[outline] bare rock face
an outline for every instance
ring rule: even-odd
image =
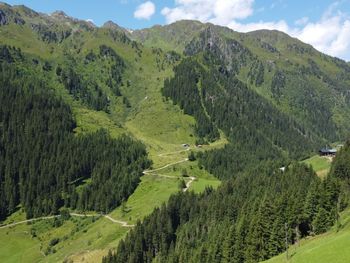
[[[121,27],[112,21],[108,21],[101,27],[105,28],[110,29],[121,29]]]
[[[0,9],[0,26],[2,26],[8,24],[8,20],[4,11]]]
[[[9,6],[6,4],[0,3],[0,26],[3,26],[8,24],[12,22],[18,25],[24,25],[25,23],[26,22],[22,19],[20,14],[11,9],[11,6]]]
[[[19,17],[15,17],[14,19],[14,23],[18,25],[24,25],[25,24],[25,20],[23,20],[23,19]]]
[[[200,52],[208,51],[224,62],[226,66],[229,71],[237,71],[242,66],[246,64],[247,60],[251,59],[252,55],[250,51],[246,48],[239,42],[236,40],[227,38],[223,36],[216,30],[216,26],[212,25],[208,25],[199,35],[199,37],[193,39],[185,48],[184,53],[187,55],[194,55]]]

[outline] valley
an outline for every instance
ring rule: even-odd
[[[264,30],[242,33],[208,23],[186,20],[131,32],[109,21],[100,28],[89,22],[72,18],[62,12],[42,14],[23,6],[11,6],[0,2],[0,258],[0,262],[221,262],[284,262],[285,234],[292,252],[291,262],[316,262],[320,258],[329,259],[321,253],[336,257],[324,248],[331,247],[341,252],[347,243],[349,211],[349,153],[348,132],[350,128],[350,65],[343,60],[323,54],[312,47],[281,32]],[[324,146],[345,141],[344,146],[334,159],[314,155]],[[341,263],[350,255],[345,254],[338,258]]]
[[[160,206],[167,201],[171,194],[175,193],[179,190],[178,186],[180,178],[187,180],[186,187],[184,191],[188,189],[192,190],[198,193],[203,192],[206,186],[218,187],[221,182],[211,175],[197,169],[193,170],[193,166],[196,166],[196,161],[190,165],[184,163],[189,162],[187,158],[152,170],[145,171],[140,184],[124,204],[107,215],[103,215],[88,213],[80,214],[72,212],[70,214],[72,219],[76,225],[83,228],[76,233],[72,235],[72,220],[64,221],[62,226],[56,227],[51,226],[55,218],[59,218],[61,215],[24,220],[25,215],[21,213],[15,214],[8,218],[0,228],[0,237],[5,238],[0,242],[4,244],[0,251],[0,261],[13,262],[30,262],[40,260],[40,262],[55,262],[63,260],[77,262],[93,262],[100,261],[103,256],[107,255],[108,250],[115,247],[120,239],[124,237],[130,227],[134,226],[138,220],[141,220],[155,208]],[[52,255],[42,255],[42,248],[54,238],[61,238],[59,245],[55,246],[56,252]],[[191,150],[189,149],[179,151],[159,154],[156,156],[172,160],[178,160],[186,155]],[[43,236],[33,237],[31,229],[44,228]],[[188,169],[189,174],[197,176],[184,177],[179,173],[184,169]],[[30,247],[33,255],[28,257],[26,247]],[[6,242],[5,239],[10,239],[12,242]],[[93,233],[97,233],[96,239]],[[11,251],[11,255],[7,252]],[[213,147],[218,147],[217,144]]]

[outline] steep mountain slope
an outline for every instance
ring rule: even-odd
[[[159,147],[170,142],[170,148],[185,141],[194,141],[190,136],[193,123],[192,119],[182,114],[177,107],[173,107],[168,103],[164,103],[159,91],[163,83],[164,78],[171,75],[171,67],[179,59],[176,54],[154,49],[143,48],[140,44],[130,40],[119,27],[106,25],[102,28],[97,28],[83,21],[79,21],[69,17],[60,12],[48,16],[34,12],[20,6],[12,7],[2,4],[4,25],[0,28],[2,37],[0,41],[4,44],[19,47],[26,53],[37,57],[52,64],[52,69],[51,73],[60,67],[66,75],[69,73],[84,80],[71,85],[85,87],[94,94],[96,88],[92,85],[94,81],[99,85],[100,98],[107,108],[103,110],[110,114],[106,115],[97,107],[87,100],[89,95],[67,89],[76,98],[73,102],[70,97],[64,97],[72,104],[77,116],[77,122],[83,121],[77,129],[93,128],[103,121],[109,122],[108,126],[114,130],[126,125],[128,115],[131,122],[143,114],[135,123],[136,127],[145,118],[151,119],[155,116],[169,115],[173,118],[158,118],[157,131],[153,125],[148,125],[144,132],[144,126],[135,128],[135,132],[148,133],[147,135],[141,135],[162,141],[151,145]],[[62,27],[68,32],[66,38],[57,40]],[[144,109],[156,111],[147,115],[142,113]],[[25,22],[19,25],[11,21],[21,19]],[[60,93],[66,93],[60,85],[56,85]],[[102,54],[101,52],[110,52],[111,47],[116,54]],[[43,27],[42,31],[38,32],[31,28]],[[66,66],[75,69],[71,72],[67,72]],[[48,39],[42,38],[42,35],[54,37]],[[102,46],[106,47],[106,51],[100,50]],[[160,133],[164,134],[161,138],[157,137]],[[88,119],[94,117],[94,122]],[[51,25],[46,29],[44,25]]]
[[[279,167],[293,159],[305,156],[327,142],[344,138],[349,127],[349,65],[340,60],[323,55],[312,48],[279,32],[263,31],[241,34],[228,29],[194,21],[182,21],[165,27],[157,26],[150,29],[130,31],[110,22],[99,28],[88,22],[72,18],[60,11],[49,15],[38,13],[23,6],[10,6],[0,2],[0,57],[2,73],[1,84],[2,105],[0,128],[3,135],[0,141],[0,160],[1,216],[5,217],[16,211],[4,221],[9,224],[13,219],[58,213],[63,207],[85,211],[110,212],[111,217],[135,224],[167,200],[172,193],[185,190],[186,182],[196,192],[204,192],[202,199],[214,190],[206,189],[207,185],[217,186],[221,183],[207,171],[222,179],[235,178],[238,188],[255,177],[255,171],[241,179],[241,171],[258,167],[272,159],[277,160],[272,167]],[[23,248],[34,247],[32,261],[54,262],[94,255],[100,258],[107,253],[106,249],[115,247],[128,230],[120,226],[106,224],[103,217],[91,221],[84,219],[70,219],[63,222],[38,222],[31,226],[20,225],[8,230],[1,229],[2,237],[10,236],[14,240],[2,249],[6,253],[11,249],[15,263],[24,251],[16,251],[18,232],[23,239]],[[281,184],[277,180],[280,173],[274,174],[269,166],[256,183],[258,188],[268,181],[276,185],[276,191],[281,188],[293,191],[286,182],[293,179],[293,185],[300,189],[298,196],[302,199],[307,191],[306,186],[317,179],[310,170],[301,168],[287,174]],[[219,225],[225,210],[229,210],[228,219],[236,212],[224,206],[216,219]],[[154,166],[142,176],[142,170],[149,166],[145,149]],[[221,194],[232,193],[225,187],[216,194],[221,203]],[[184,149],[182,144],[190,144],[192,153]],[[30,174],[30,185],[21,183]],[[304,181],[298,181],[296,174],[305,175]],[[278,200],[285,200],[285,195],[277,193]],[[194,230],[197,223],[188,215]],[[20,146],[24,139],[25,153]],[[13,154],[2,154],[7,150]],[[252,210],[259,209],[258,203]],[[196,143],[205,145],[193,147]]]
[[[220,182],[206,171],[198,168],[197,161],[169,166],[169,170],[159,170],[164,176],[155,173],[145,174],[140,178],[143,167],[137,162],[132,161],[135,155],[115,153],[127,163],[131,161],[135,170],[130,169],[125,182],[115,177],[120,169],[115,167],[110,169],[99,164],[93,176],[88,172],[79,177],[79,173],[75,173],[75,167],[67,171],[71,162],[83,164],[91,158],[100,163],[103,158],[104,164],[111,159],[117,161],[116,156],[109,154],[115,140],[120,141],[123,133],[144,142],[155,169],[187,158],[188,152],[181,152],[183,142],[193,145],[196,139],[193,129],[195,122],[191,116],[184,115],[180,108],[165,100],[161,94],[164,79],[172,75],[172,67],[180,59],[176,53],[143,47],[126,36],[125,31],[118,28],[97,28],[83,21],[76,20],[58,12],[50,16],[37,13],[22,6],[11,7],[0,3],[1,21],[6,21],[0,27],[1,65],[14,70],[13,81],[19,85],[20,78],[16,76],[22,72],[27,78],[22,88],[30,94],[30,84],[36,86],[34,79],[43,85],[36,87],[44,90],[49,89],[50,96],[56,98],[70,110],[69,118],[74,122],[73,131],[69,129],[69,136],[80,138],[90,137],[101,128],[106,129],[112,138],[101,155],[87,158],[83,157],[94,153],[88,149],[95,146],[92,139],[81,153],[58,169],[46,167],[43,171],[37,174],[33,168],[30,172],[35,177],[39,174],[43,185],[48,186],[45,178],[65,184],[67,177],[62,173],[62,169],[70,175],[68,188],[79,195],[90,196],[89,202],[78,202],[77,210],[91,209],[99,211],[98,206],[82,208],[94,199],[117,197],[117,201],[105,211],[109,211],[124,200],[123,205],[112,212],[111,218],[135,223],[167,200],[171,194],[179,191],[179,180],[190,180],[181,176],[181,171],[187,169],[187,173],[196,177],[190,188],[200,192],[208,185],[218,186]],[[27,225],[19,225],[12,228],[1,229],[1,242],[6,244],[0,252],[0,259],[14,262],[27,258],[27,261],[57,262],[65,259],[90,258],[92,263],[98,261],[107,253],[109,248],[115,247],[129,229],[101,217],[88,222],[82,218],[75,218],[58,223],[54,219]],[[71,196],[65,192],[63,196],[48,194],[60,188],[39,187],[46,192],[42,199],[38,198],[45,210],[29,214],[24,213],[27,209],[21,199],[21,206],[16,206],[16,202],[8,206],[7,197],[2,199],[1,208],[5,207],[5,213],[17,211],[1,223],[7,224],[42,214],[57,213],[63,204],[61,202],[53,208],[51,200],[68,200]],[[6,191],[6,196],[10,196],[18,177],[16,173],[20,167],[16,164],[18,154],[7,155],[14,164],[10,173],[3,177],[5,170],[0,169],[1,176],[0,187],[11,188]],[[27,155],[34,161],[38,157],[45,161],[41,165],[56,159],[51,153],[45,156]],[[30,134],[26,137],[21,136],[21,122],[16,123],[13,119],[16,129],[16,138],[32,138]],[[44,120],[51,120],[44,112],[44,107],[34,113]],[[7,103],[18,104],[12,100],[2,104],[7,114],[11,109]],[[34,122],[27,129],[32,132],[39,128],[38,122]],[[19,120],[25,118],[22,106],[18,108]],[[226,142],[223,138],[212,147],[219,147]],[[28,208],[38,206],[28,198]],[[56,108],[49,108],[48,113],[60,113]],[[8,128],[1,118],[1,130]],[[110,170],[114,175],[107,178],[98,176],[109,174]],[[51,239],[59,240],[58,244],[51,246]],[[108,194],[108,188],[114,188],[113,195]],[[13,182],[8,180],[10,174],[14,174]],[[5,95],[8,88],[0,86]],[[59,155],[65,160],[71,156]],[[31,256],[25,257],[31,247]],[[87,193],[92,190],[98,192],[94,194]],[[119,191],[123,186],[132,185]],[[132,143],[127,148],[132,151]],[[0,148],[3,157],[3,144]],[[16,23],[20,18],[23,23]],[[102,146],[99,140],[96,145]],[[64,132],[59,129],[55,133]],[[24,170],[20,170],[22,178]],[[130,191],[134,191],[129,199]],[[30,190],[27,196],[32,196]],[[3,74],[10,76],[3,70]],[[103,172],[97,173],[100,168]],[[6,178],[6,183],[1,179]]]
[[[218,56],[230,72],[237,74],[239,79],[257,92],[271,101],[278,109],[292,115],[319,134],[333,139],[339,135],[344,137],[349,129],[349,92],[348,88],[350,83],[348,71],[350,71],[348,64],[341,60],[324,55],[308,45],[281,32],[264,30],[252,32],[245,34],[235,32],[229,29],[209,24],[200,24],[194,21],[181,21],[164,27],[159,26],[148,29],[133,32],[130,36],[150,46],[164,42],[170,47],[182,51],[187,55],[191,55],[208,50]],[[191,25],[186,29],[185,24]]]
[[[198,136],[202,138],[198,143],[217,138],[217,128],[222,129],[231,142],[223,150],[208,153],[202,158],[204,166],[218,176],[226,178],[259,160],[270,159],[298,158],[328,142],[346,138],[349,130],[349,86],[350,82],[348,73],[350,69],[344,61],[324,55],[310,46],[281,32],[262,30],[245,34],[235,32],[229,29],[208,24],[203,24],[193,21],[181,21],[164,27],[157,26],[152,28],[133,32],[131,36],[147,45],[167,43],[166,48],[175,48],[191,59],[185,58],[175,70],[175,77],[165,84],[163,94],[171,99],[188,113],[194,116],[197,121],[196,131]],[[287,141],[285,137],[294,138]],[[191,26],[185,28],[186,23]],[[190,75],[197,76],[191,79]]]
[[[316,246],[321,245],[324,249],[327,244],[332,245],[336,251],[342,251],[345,247],[342,241],[346,242],[345,237],[348,232],[348,221],[341,220],[339,213],[349,206],[350,196],[349,180],[350,176],[350,145],[348,141],[335,158],[330,172],[326,180],[320,180],[312,169],[302,164],[293,163],[283,171],[271,162],[256,169],[249,170],[233,179],[226,181],[215,191],[208,189],[201,195],[186,194],[182,193],[172,196],[167,204],[156,210],[141,223],[136,226],[118,246],[117,251],[108,255],[103,262],[107,263],[126,262],[259,262],[270,258],[286,250],[288,244],[298,244],[303,237],[325,233],[334,225],[341,232],[328,234],[329,239],[321,236],[316,239],[315,243],[311,242],[294,255],[291,261],[302,262],[304,254],[308,262],[329,262],[345,262],[348,252],[336,254],[329,248],[323,252]],[[281,257],[277,257],[273,262],[281,262]],[[324,257],[315,254],[318,250]]]

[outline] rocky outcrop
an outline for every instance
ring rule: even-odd
[[[189,56],[194,55],[201,52],[208,51],[216,57],[214,58],[219,58],[227,67],[228,71],[236,71],[244,65],[246,64],[247,60],[251,59],[252,55],[250,51],[239,42],[237,40],[223,36],[216,30],[216,26],[212,25],[208,25],[199,35],[199,37],[195,37],[185,48],[184,53]]]
[[[8,20],[4,11],[0,9],[0,26],[2,26],[8,24]]]

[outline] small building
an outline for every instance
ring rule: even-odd
[[[319,152],[320,156],[335,156],[337,152],[337,150],[336,149],[322,148]]]

